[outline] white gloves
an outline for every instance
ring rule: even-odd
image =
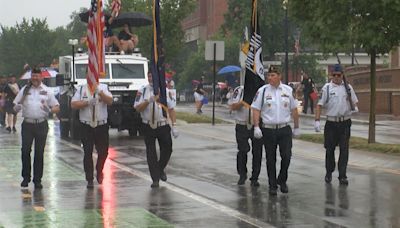
[[[320,122],[319,120],[316,120],[314,124],[314,128],[316,132],[320,132],[321,131]]]
[[[359,111],[359,110],[357,106],[354,107],[356,108],[352,111],[351,112],[352,114],[360,112]]]
[[[22,109],[22,105],[21,104],[17,104],[14,106],[14,110],[17,112],[21,111]]]
[[[261,139],[263,137],[261,129],[257,126],[255,127],[254,128],[254,137],[257,139]]]
[[[293,132],[293,136],[296,137],[300,136],[300,128],[294,128],[292,134]]]
[[[179,132],[175,126],[173,126],[171,130],[173,137],[176,138],[179,136]]]
[[[92,98],[88,100],[88,105],[91,106],[95,106],[98,102],[98,98]]]

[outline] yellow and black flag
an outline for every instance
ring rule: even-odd
[[[153,76],[153,81],[154,95],[159,95],[159,102],[165,107],[167,106],[166,89],[165,73],[164,58],[164,51],[161,31],[160,18],[160,9],[159,0],[153,0],[153,38],[152,51],[150,65],[150,70]]]
[[[249,45],[249,49],[247,53],[246,66],[245,80],[244,85],[244,94],[243,101],[250,105],[258,89],[265,84],[264,71],[262,56],[262,43],[258,19],[257,0],[252,0],[252,9],[250,34],[251,36]]]

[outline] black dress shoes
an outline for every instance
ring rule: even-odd
[[[89,189],[93,189],[94,188],[94,184],[92,179],[91,181],[88,181],[87,184],[87,188]]]
[[[282,183],[281,185],[280,183],[280,191],[283,193],[288,193],[288,187],[286,183]]]
[[[345,185],[346,187],[349,183],[347,179],[348,178],[340,178],[339,181],[340,185]]]
[[[167,176],[165,172],[163,170],[160,175],[160,179],[165,182],[166,180],[167,182]]]
[[[159,186],[159,182],[158,181],[154,181],[151,185],[151,188],[158,188]]]
[[[35,190],[36,189],[42,189],[43,188],[43,184],[42,186],[41,182],[38,182],[34,183]]]
[[[256,180],[252,180],[250,185],[253,187],[259,187],[260,185],[258,181]]]
[[[21,182],[21,185],[20,183],[21,188],[27,188],[30,181],[25,179]]]
[[[273,196],[276,196],[277,194],[277,189],[275,188],[269,188],[269,194]]]
[[[247,176],[243,175],[241,175],[239,179],[237,184],[240,185],[244,185],[247,178]]]
[[[325,181],[327,184],[331,183],[332,179],[332,174],[331,173],[327,173],[325,176]]]

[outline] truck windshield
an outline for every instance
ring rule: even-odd
[[[76,68],[76,79],[86,79],[86,72],[87,64],[75,64]],[[110,77],[109,71],[109,67],[108,64],[105,64],[106,74],[107,75],[103,78],[109,79]]]
[[[138,79],[145,79],[144,66],[143,64],[112,64],[111,67],[112,67],[112,71],[113,79],[129,79],[133,78]]]

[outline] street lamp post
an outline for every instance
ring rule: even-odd
[[[75,68],[75,47],[78,43],[78,40],[76,39],[69,39],[68,42],[69,46],[70,44],[72,48],[72,61],[71,74],[72,82],[75,82],[75,78],[74,74]]]
[[[289,80],[289,65],[288,48],[288,29],[289,31],[288,24],[288,1],[290,0],[283,0],[283,8],[285,12],[284,26],[285,46],[285,83],[288,84]]]

